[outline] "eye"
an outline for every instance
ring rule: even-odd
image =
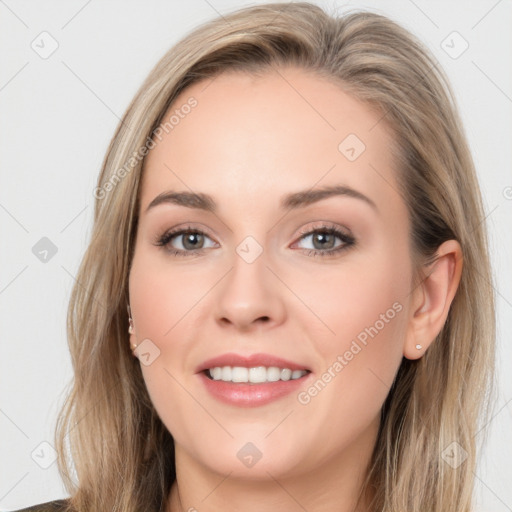
[[[304,240],[311,239],[314,249],[303,249],[308,256],[331,256],[339,253],[347,249],[355,244],[355,238],[351,235],[344,232],[335,225],[324,223],[300,232],[300,240]],[[184,228],[178,228],[167,231],[158,238],[155,245],[162,247],[174,256],[194,256],[199,254],[208,248],[215,247],[216,243],[203,231],[199,229],[188,226]],[[212,242],[209,246],[206,242],[208,240]],[[336,238],[341,242],[336,244]]]
[[[307,256],[331,256],[347,249],[355,244],[355,238],[351,235],[342,231],[334,225],[330,224],[322,224],[301,232],[301,236],[300,240],[305,240],[309,238],[313,244],[314,248],[312,249],[305,249]],[[336,239],[341,241],[336,246]]]
[[[167,231],[157,239],[156,245],[163,247],[173,255],[176,256],[192,256],[211,246],[205,245],[205,240],[210,239],[205,232],[191,227],[190,225],[185,228],[178,228],[173,230]],[[172,243],[175,238],[178,243],[177,249]]]

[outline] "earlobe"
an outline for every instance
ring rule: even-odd
[[[127,305],[128,317],[129,327],[128,325],[128,330],[130,341],[130,345],[132,352],[137,348],[137,344],[134,343],[135,337],[135,333],[134,324],[133,320],[131,316],[131,310],[129,305]]]
[[[413,294],[414,299],[409,321],[408,332],[404,347],[404,356],[408,359],[418,359],[422,356],[441,331],[446,321],[451,305],[459,284],[463,266],[461,246],[456,240],[449,240],[440,245],[436,254],[436,260],[428,266],[425,272],[426,276]]]

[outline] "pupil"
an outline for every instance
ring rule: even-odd
[[[314,241],[315,243],[317,239],[323,240],[325,243],[326,239],[326,238],[331,237],[331,243],[334,235],[327,233],[319,233],[314,237]],[[325,248],[327,244],[324,243],[320,245],[320,248]],[[329,247],[331,247],[332,243],[330,245],[329,243]]]
[[[190,233],[184,237],[184,247],[187,248],[192,249],[196,249],[198,245],[197,242],[194,245],[194,238],[199,237],[203,236],[202,235],[198,233]],[[189,247],[188,245],[189,243],[193,244]]]

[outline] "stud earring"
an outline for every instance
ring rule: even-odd
[[[421,350],[422,349],[422,345],[418,344],[417,344],[415,348],[418,350]]]

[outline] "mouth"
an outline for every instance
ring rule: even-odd
[[[275,366],[256,366],[252,367],[234,366],[217,366],[201,371],[209,380],[218,381],[222,381],[228,383],[236,383],[257,384],[272,383],[282,381],[298,380],[312,372],[307,369],[297,369],[293,370],[285,367],[283,368]]]
[[[213,398],[221,403],[237,407],[256,407],[265,405],[278,400],[290,399],[301,387],[306,385],[311,379],[313,374],[311,370],[301,363],[288,360],[268,354],[241,355],[233,353],[227,353],[204,362],[196,368],[196,373],[206,392]]]
[[[259,353],[247,355],[232,353],[226,353],[219,356],[209,359],[198,366],[195,371],[206,392],[213,398],[222,403],[238,407],[252,407],[261,406],[290,396],[302,386],[311,380],[312,370],[303,363],[291,361],[274,355]]]

